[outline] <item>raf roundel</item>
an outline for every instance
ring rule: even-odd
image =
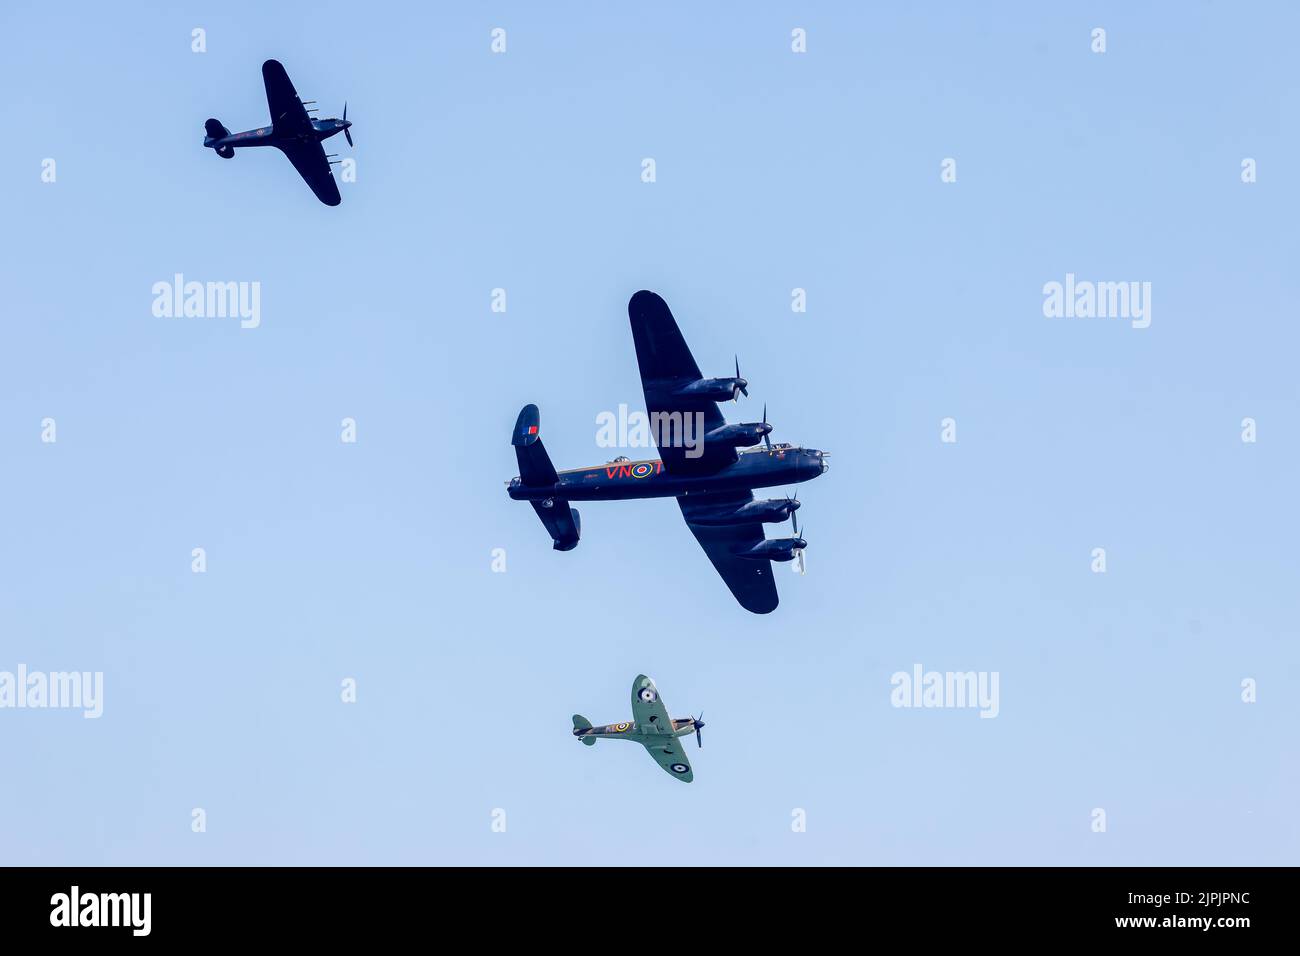
[[[638,479],[647,477],[652,474],[653,468],[650,463],[642,462],[633,466],[630,472],[633,477]]]
[[[623,722],[614,725],[613,730],[616,732],[624,732],[628,730],[631,723]]]
[[[676,773],[681,774],[688,772],[690,768],[686,764],[680,763],[675,763],[670,765],[670,769]]]
[[[657,699],[654,689],[650,687],[645,687],[640,690],[639,695],[640,700],[646,703],[653,703]]]

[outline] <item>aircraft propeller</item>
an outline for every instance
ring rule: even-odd
[[[772,451],[772,446],[770,440],[770,429],[764,430],[763,439],[767,451],[770,455]],[[763,417],[762,424],[767,425],[766,403],[764,404]]]
[[[705,724],[702,719],[702,711],[699,718],[692,717],[691,719],[697,739],[697,747],[702,749],[702,739],[700,731]]]
[[[739,368],[738,355],[735,358],[735,379],[733,385],[733,393],[732,402],[738,402],[738,394],[742,394],[746,397],[750,397],[747,389],[748,381],[741,377]]]
[[[342,118],[345,124],[344,129],[345,137],[350,147],[354,146],[350,131],[350,127],[347,124],[347,103],[345,100],[345,104]]]
[[[794,511],[791,511],[791,518],[794,535],[793,539],[795,546],[792,550],[792,554],[796,561],[798,569],[800,574],[806,574],[806,567],[804,553],[807,542],[803,537],[797,524],[797,520]]]

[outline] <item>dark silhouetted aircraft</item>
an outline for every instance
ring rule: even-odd
[[[568,502],[663,497],[676,497],[686,523],[741,606],[755,613],[769,613],[779,602],[770,561],[797,561],[803,571],[805,540],[800,536],[794,512],[801,506],[796,498],[754,500],[753,489],[792,484],[816,478],[828,469],[827,452],[771,442],[765,409],[762,423],[727,424],[717,403],[748,394],[748,383],[737,373],[732,377],[704,379],[665,301],[653,292],[639,291],[630,300],[628,310],[651,427],[661,459],[634,462],[621,457],[602,466],[556,472],[539,438],[539,408],[529,404],[520,411],[512,439],[521,473],[507,484],[509,497],[530,502],[552,538],[554,550],[569,551],[579,544],[581,518]],[[766,540],[762,525],[791,519],[794,534],[788,538]]]
[[[233,134],[215,118],[206,120],[204,146],[212,148],[221,158],[232,159],[236,148],[274,146],[284,153],[321,202],[334,207],[342,201],[331,171],[334,160],[326,154],[322,142],[342,131],[351,147],[352,140],[345,102],[342,118],[312,119],[306,106],[315,101],[301,101],[283,66],[277,60],[266,60],[262,68],[272,125]]]

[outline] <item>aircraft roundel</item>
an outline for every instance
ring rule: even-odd
[[[682,774],[688,772],[690,768],[686,764],[680,763],[675,763],[670,765],[670,769],[679,774]]]
[[[647,477],[652,474],[653,468],[651,464],[647,462],[642,462],[632,466],[630,472],[632,477],[640,479]]]
[[[639,695],[640,700],[647,703],[653,703],[656,699],[656,695],[654,689],[650,687],[645,687],[640,690]]]
[[[628,730],[631,724],[627,722],[622,722],[614,725],[613,730],[616,732],[624,732]]]

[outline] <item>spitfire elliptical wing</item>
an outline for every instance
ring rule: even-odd
[[[680,738],[666,737],[661,742],[652,740],[642,741],[645,748],[658,765],[675,778],[688,783],[693,780],[693,772]]]
[[[641,742],[658,765],[671,775],[685,782],[693,780],[693,773],[683,747],[675,736],[674,725],[653,681],[645,675],[638,675],[633,682],[631,700],[635,726],[641,737]]]
[[[631,693],[631,705],[635,723],[645,732],[655,732],[669,734],[673,732],[672,721],[665,706],[659,697],[657,689],[652,680],[644,675],[639,675],[634,681]]]

